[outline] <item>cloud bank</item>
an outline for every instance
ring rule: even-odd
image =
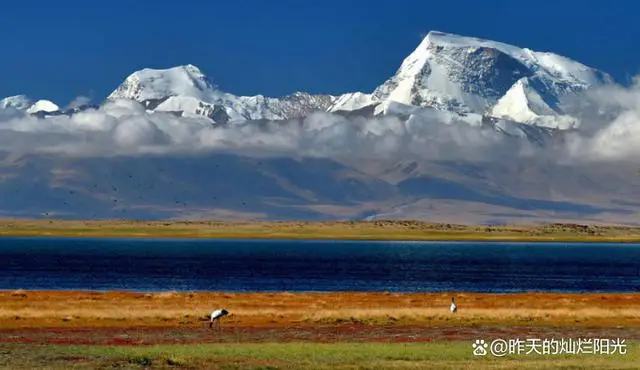
[[[135,102],[125,101],[110,102],[97,109],[91,109],[69,116],[38,118],[13,110],[0,110],[0,151],[20,153],[53,153],[87,156],[98,156],[182,153],[203,153],[216,150],[246,154],[304,155],[325,157],[372,158],[390,159],[395,158],[492,160],[530,157],[560,161],[586,161],[640,160],[640,79],[636,79],[631,87],[607,86],[565,103],[569,112],[580,120],[580,130],[555,135],[543,146],[537,145],[526,139],[504,135],[492,127],[482,127],[459,122],[451,122],[451,118],[437,113],[416,114],[406,120],[390,116],[378,118],[348,118],[326,113],[315,113],[301,120],[260,123],[252,122],[215,127],[206,119],[182,117],[160,112],[151,113]],[[522,126],[503,122],[501,127],[507,131],[522,131]],[[79,98],[73,105],[81,105],[87,99]]]

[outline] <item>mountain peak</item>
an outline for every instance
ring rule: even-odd
[[[33,114],[41,112],[48,113],[59,111],[60,109],[56,104],[49,100],[38,100],[29,107],[26,111],[28,113]]]
[[[422,44],[456,47],[484,47],[495,48],[507,53],[520,53],[529,49],[522,49],[516,46],[492,40],[443,32],[439,31],[430,31],[424,39]]]
[[[551,52],[543,51],[535,51],[510,44],[481,38],[460,35],[438,31],[430,31],[416,51],[425,48],[431,48],[435,47],[440,51],[446,48],[465,48],[472,52],[476,49],[494,49],[511,57],[517,60],[528,67],[534,66],[542,68],[548,73],[573,82],[584,82],[589,85],[593,85],[604,82],[612,82],[612,78],[607,74],[563,56]]]
[[[179,65],[171,67],[164,69],[153,69],[147,68],[143,70],[158,72],[165,71],[175,73],[184,73],[189,75],[195,78],[202,78],[202,77],[206,78],[205,74],[204,74],[200,68],[192,64],[187,64],[183,65]]]
[[[319,110],[326,111],[336,97],[328,95],[311,95],[307,93],[299,92],[280,98],[272,98],[261,95],[249,96],[238,96],[219,90],[198,67],[192,64],[186,64],[163,69],[154,69],[148,68],[137,71],[128,76],[122,84],[108,96],[107,100],[124,99],[137,101],[149,110],[170,112],[185,116],[204,116],[212,119],[217,123],[222,123],[264,119],[275,120],[301,117],[311,112]]]
[[[192,64],[188,64],[184,65],[176,67],[177,68],[182,68],[187,71],[191,73],[198,74],[203,74],[200,69],[200,68]]]
[[[611,81],[610,77],[604,73],[567,58],[548,52],[538,52],[500,42],[436,31],[431,31],[404,61],[394,75],[373,92],[373,98],[378,101],[388,100],[403,104],[459,112],[484,114],[520,80],[528,77],[540,91],[534,92],[547,101],[557,101],[562,95],[581,91],[592,86]]]
[[[423,41],[426,41],[430,43],[444,43],[448,42],[461,43],[466,43],[470,42],[466,39],[479,40],[479,39],[460,35],[436,30],[430,30],[426,36]]]
[[[156,100],[162,100],[172,96],[183,96],[196,98],[201,100],[205,100],[215,94],[217,89],[202,72],[199,68],[192,64],[188,64],[162,69],[158,69],[146,68],[135,72],[129,75],[121,85],[109,95],[107,99],[127,99],[139,101]]]

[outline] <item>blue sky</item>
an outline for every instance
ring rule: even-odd
[[[127,1],[113,0],[105,2],[69,1],[25,1],[3,4],[0,20],[2,51],[0,58],[0,96],[25,94],[33,98],[50,98],[62,106],[80,94],[99,102],[129,74],[144,67],[160,68],[189,63],[197,65],[225,91],[241,95],[263,94],[273,96],[304,90],[314,93],[339,93],[358,90],[369,91],[389,77],[430,29],[497,40],[541,51],[552,51],[608,72],[623,83],[640,71],[640,30],[636,25],[640,2],[616,0],[602,1],[500,1],[496,0],[420,1],[362,1],[358,0],[290,1]]]

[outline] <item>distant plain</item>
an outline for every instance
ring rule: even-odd
[[[180,221],[130,221],[126,220],[82,221],[50,220],[0,220],[0,236],[97,237],[209,238],[328,239],[371,240],[474,240],[501,241],[564,241],[635,242],[640,241],[640,227],[567,224],[560,223],[524,226],[475,226],[415,221],[351,221],[303,222],[293,221],[271,222]]]

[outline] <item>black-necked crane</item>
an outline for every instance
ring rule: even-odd
[[[450,310],[453,314],[454,313],[457,311],[457,305],[455,303],[454,297],[451,297],[451,301]]]
[[[213,311],[210,316],[210,321],[209,328],[213,328],[214,324],[216,324],[218,328],[220,324],[220,319],[224,316],[228,315],[229,312],[225,309],[220,309]]]

